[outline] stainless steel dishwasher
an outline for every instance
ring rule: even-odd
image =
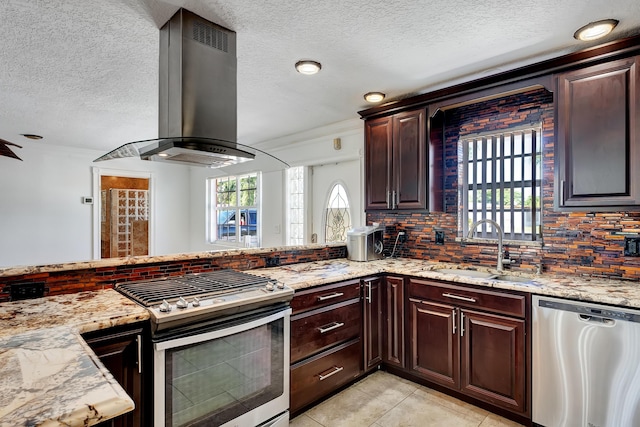
[[[584,427],[640,427],[640,310],[622,308],[541,296],[533,296],[532,325],[532,420],[534,424],[549,427],[569,426]]]

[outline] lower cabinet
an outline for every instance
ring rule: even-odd
[[[529,412],[527,388],[526,296],[472,288],[424,280],[411,279],[409,284],[408,317],[410,364],[407,368],[417,376],[512,412],[526,416]]]
[[[382,308],[383,292],[383,279],[379,277],[367,278],[362,280],[363,292],[363,327],[364,349],[364,368],[366,372],[377,367],[381,364],[383,356],[382,346],[384,333]]]
[[[145,395],[144,371],[145,365],[151,366],[143,362],[142,345],[147,333],[147,323],[139,323],[130,325],[122,326],[92,332],[82,335],[84,339],[100,360],[129,395],[135,403],[135,410],[99,424],[103,427],[137,427],[145,425],[144,401]]]
[[[466,310],[460,310],[461,322],[463,336],[461,342],[461,390],[466,394],[515,412],[525,413],[527,409],[526,401],[525,326],[525,320]]]
[[[291,349],[291,411],[294,416],[302,410],[369,371],[381,365],[409,379],[446,388],[458,396],[462,394],[486,403],[500,412],[521,421],[530,418],[529,389],[530,350],[527,338],[529,297],[525,294],[499,291],[446,282],[396,276],[374,276],[363,279],[331,284],[297,292],[292,302]]]
[[[361,364],[362,344],[359,338],[337,346],[325,352],[309,358],[291,366],[291,390],[290,411],[295,413],[302,408],[320,399],[345,384],[358,377],[362,373]]]
[[[382,304],[383,330],[381,331],[382,337],[382,346],[383,352],[382,359],[385,364],[403,368],[405,365],[404,311],[404,277],[386,276],[383,281],[382,300]]]
[[[290,409],[293,416],[307,406],[315,402],[356,378],[363,373],[363,344],[360,338],[363,324],[361,298],[361,283],[359,279],[311,288],[296,292],[292,301],[291,334]]]
[[[460,341],[457,333],[456,308],[452,306],[437,304],[413,298],[409,298],[409,333],[410,363],[407,367],[422,377],[439,384],[452,388],[459,388],[459,378],[460,366],[459,351]]]

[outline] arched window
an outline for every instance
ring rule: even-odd
[[[347,232],[351,227],[351,217],[348,197],[344,187],[340,183],[336,183],[333,187],[330,193],[326,210],[325,223],[325,243],[340,242],[346,242]]]

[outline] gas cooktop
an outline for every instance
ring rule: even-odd
[[[157,329],[177,326],[196,322],[228,314],[289,301],[292,299],[294,291],[282,283],[264,277],[228,269],[146,281],[120,283],[115,286],[116,290],[149,309],[151,319]]]

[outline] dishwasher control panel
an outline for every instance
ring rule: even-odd
[[[595,306],[568,301],[566,302],[560,302],[557,300],[548,300],[540,297],[539,303],[539,307],[543,308],[547,308],[578,313],[591,316],[595,316],[640,323],[640,314],[621,310],[600,305]]]

